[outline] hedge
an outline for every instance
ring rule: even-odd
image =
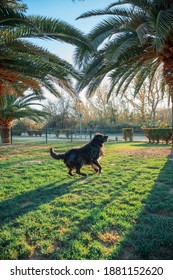
[[[40,136],[41,137],[43,133],[43,131],[39,130],[28,130],[27,132],[29,136]]]
[[[71,131],[73,130],[67,130],[69,129],[65,130],[56,130],[55,133],[56,137],[58,138],[60,134],[60,133],[65,134],[68,139],[72,134],[73,134],[75,133]]]
[[[166,142],[167,145],[171,139],[172,135],[172,129],[170,128],[144,128],[142,129],[146,137],[149,139],[149,143],[154,142],[152,143],[156,142],[159,143],[160,141],[164,142],[162,141]]]
[[[132,142],[133,140],[133,128],[124,128],[122,129],[123,135],[123,137],[126,143],[128,140]]]

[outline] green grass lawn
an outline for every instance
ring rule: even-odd
[[[0,238],[0,259],[107,259],[173,259],[173,161],[166,159],[170,151],[170,146],[162,145],[151,145],[139,143],[118,143],[108,142],[106,146],[106,153],[101,162],[103,169],[102,175],[93,174],[93,170],[88,166],[82,169],[90,175],[86,178],[79,176],[70,177],[67,173],[67,169],[62,161],[56,161],[50,157],[48,151],[50,144],[19,145],[0,148],[0,221],[1,225]],[[60,153],[74,146],[80,145],[84,143],[54,143],[52,144]]]

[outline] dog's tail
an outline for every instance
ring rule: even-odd
[[[53,157],[55,159],[59,160],[60,159],[64,159],[64,155],[66,154],[56,154],[52,148],[50,148],[50,153],[51,157]]]

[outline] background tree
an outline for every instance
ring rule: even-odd
[[[90,121],[93,120],[95,121],[95,125],[99,126],[103,128],[107,125],[111,126],[115,126],[118,120],[118,98],[113,97],[108,100],[107,99],[107,84],[102,84],[104,85],[100,85],[96,91],[94,97],[89,99],[86,104],[87,107],[90,115]]]
[[[161,102],[165,102],[165,105],[168,101],[168,95],[161,83],[160,73],[156,73],[154,78],[151,79],[149,76],[144,82],[140,90],[137,95],[134,95],[135,87],[135,83],[139,82],[134,79],[134,82],[130,84],[130,85],[127,92],[121,94],[125,97],[125,98],[131,105],[134,109],[135,114],[138,113],[136,114],[140,117],[139,122],[142,124],[147,124],[147,123],[153,126],[157,125],[156,124],[156,114],[158,107],[159,106]]]
[[[47,119],[46,124],[45,124],[47,128],[51,128],[66,129],[74,128],[77,123],[78,117],[77,112],[75,108],[75,100],[71,97],[68,95],[64,93],[61,93],[61,95],[58,99],[57,101],[51,101],[49,100],[45,106],[46,111],[49,113],[49,117]]]

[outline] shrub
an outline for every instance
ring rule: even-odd
[[[133,128],[123,128],[122,130],[123,134],[123,138],[125,141],[126,142],[129,140],[131,143],[133,140]]]
[[[171,139],[172,135],[172,129],[170,128],[144,128],[142,129],[145,135],[149,140],[149,143],[154,142],[152,143],[157,142],[158,144],[161,140],[162,141],[166,142],[167,145]]]
[[[68,138],[73,134],[74,134],[71,130],[67,129],[65,130],[61,129],[63,130],[56,130],[55,133],[56,137],[58,138],[60,134],[60,133],[65,134],[66,138]]]
[[[40,136],[41,138],[43,131],[39,130],[28,130],[27,132],[29,136]]]

